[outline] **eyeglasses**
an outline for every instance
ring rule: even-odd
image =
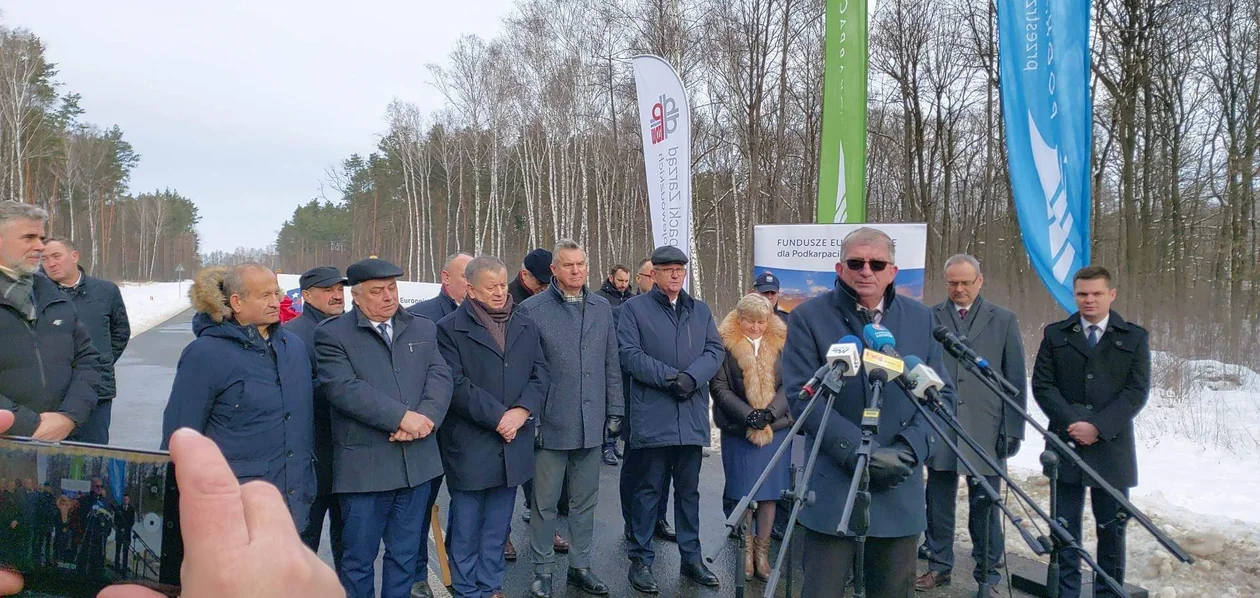
[[[853,258],[855,259],[846,259],[844,262],[847,268],[856,272],[860,272],[865,266],[869,264],[871,270],[876,273],[884,271],[891,263],[883,260],[866,260]]]
[[[686,271],[685,268],[658,268],[656,271],[660,272],[668,276],[680,276],[684,275]]]
[[[650,275],[648,274],[643,273],[639,273],[635,276],[638,277],[646,277],[650,278]]]
[[[978,280],[978,278],[967,281],[946,281],[947,288],[967,288],[973,286]]]

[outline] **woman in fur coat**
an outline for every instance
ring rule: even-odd
[[[724,363],[711,382],[711,395],[715,406],[713,417],[722,434],[721,452],[726,482],[724,497],[736,502],[749,491],[787,435],[792,420],[782,386],[779,363],[787,332],[786,327],[768,300],[758,294],[749,294],[741,299],[734,310],[726,316],[718,329],[727,352]],[[755,536],[748,538],[744,559],[745,576],[768,580],[770,573],[769,550],[777,500],[790,483],[789,460],[781,459],[753,498],[757,503],[755,515]]]

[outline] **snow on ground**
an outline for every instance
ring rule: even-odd
[[[126,282],[118,283],[127,310],[133,338],[138,335],[189,308],[188,291],[191,285],[191,280],[181,282],[144,282],[140,283]]]

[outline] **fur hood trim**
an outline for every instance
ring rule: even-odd
[[[198,312],[207,314],[215,323],[221,323],[232,315],[222,284],[228,268],[219,266],[203,268],[195,277],[194,282],[189,291],[189,298],[194,309]]]

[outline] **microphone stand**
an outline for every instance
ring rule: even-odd
[[[1163,532],[1120,493],[1087,464],[1058,437],[1033,419],[1011,396],[1018,395],[1018,390],[1006,380],[988,368],[980,368],[968,359],[960,358],[959,363],[977,375],[985,386],[1003,398],[1007,405],[1020,415],[1044,437],[1047,442],[1099,485],[1093,488],[1106,490],[1121,506],[1123,510],[1136,519],[1167,549],[1184,563],[1193,563],[1193,558]],[[1010,487],[1042,518],[1046,520],[1054,537],[1050,559],[1057,568],[1062,551],[1074,550],[1106,584],[1120,596],[1128,596],[1122,585],[1100,568],[1098,564],[1067,530],[1064,522],[1043,510],[1015,484]],[[1050,591],[1057,594],[1059,580],[1047,578],[1046,586],[1056,588]],[[1051,507],[1055,509],[1053,499],[1058,497],[1052,494]]]
[[[823,434],[819,434],[815,439],[805,465],[799,486],[783,492],[782,498],[791,500],[793,505],[772,573],[766,584],[764,598],[773,598],[779,579],[783,572],[784,561],[790,554],[790,543],[802,505],[814,503],[814,495],[808,488],[811,475],[822,445]],[[824,378],[819,389],[811,393],[809,400],[787,435],[789,439],[796,435],[816,405],[821,395],[826,395],[825,408],[821,416],[820,430],[825,430],[827,421],[833,410],[834,401],[843,384],[839,370],[834,368]],[[775,466],[791,448],[791,441],[781,443],[763,471],[746,495],[742,497],[724,523],[729,534],[735,531],[747,515],[747,510],[757,492],[769,477]],[[728,542],[720,542],[703,559],[711,566],[725,550]],[[743,598],[743,570],[737,570],[736,597]],[[737,569],[743,568],[737,559]],[[790,584],[791,571],[788,575]]]
[[[869,488],[869,462],[878,428],[883,386],[887,379],[887,373],[877,369],[868,374],[872,390],[861,420],[861,442],[858,448],[853,478],[849,488],[841,518],[837,528],[837,533],[844,534],[851,529],[855,542],[855,552],[853,574],[854,598],[865,598],[865,546],[868,529],[871,498]]]

